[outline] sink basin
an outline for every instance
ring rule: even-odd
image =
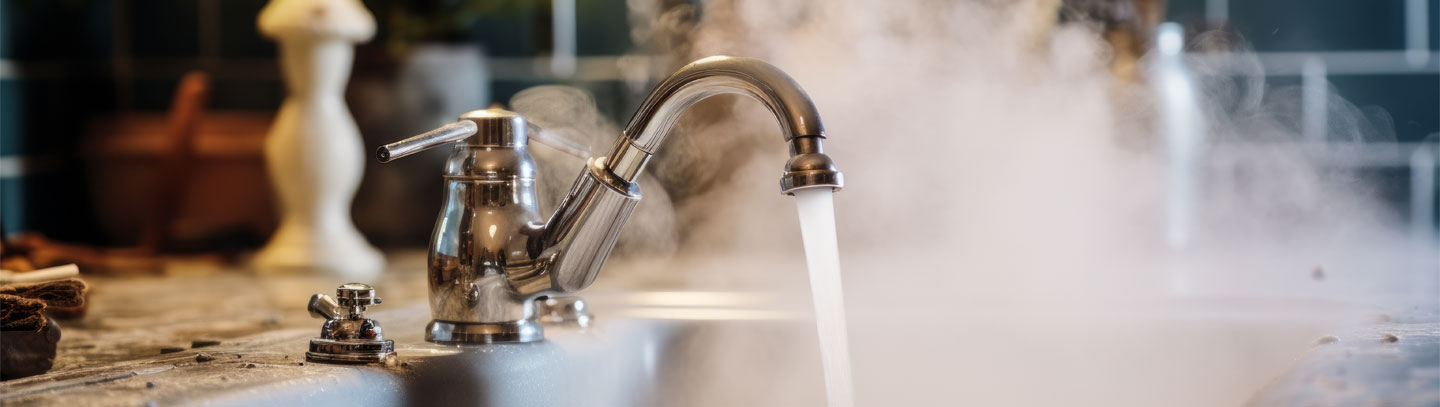
[[[1114,300],[1064,310],[999,304],[949,304],[952,310],[971,310],[940,319],[915,313],[909,305],[892,310],[855,308],[850,315],[850,338],[857,405],[922,405],[965,402],[986,405],[1027,405],[1190,406],[1242,405],[1274,378],[1282,374],[1321,337],[1344,324],[1361,323],[1368,314],[1343,304],[1234,299],[1173,298]],[[547,327],[547,340],[539,343],[460,346],[428,344],[418,338],[423,318],[391,325],[388,332],[405,333],[395,338],[405,367],[399,373],[381,369],[336,367],[334,376],[283,382],[237,391],[202,402],[209,405],[289,404],[298,400],[317,405],[585,405],[608,406],[661,405],[714,406],[755,405],[824,405],[823,376],[813,324],[802,306],[779,295],[721,292],[656,293],[598,292],[590,295],[597,319],[588,329]]]
[[[423,328],[430,318],[420,277],[399,272],[384,283],[386,304],[367,315],[382,322],[403,363],[395,367],[329,365],[300,362],[318,324],[299,308],[311,288],[295,281],[259,280],[239,274],[102,281],[110,289],[97,294],[97,315],[65,333],[74,353],[69,367],[41,376],[0,383],[0,401],[9,406],[47,405],[63,399],[67,405],[317,405],[672,406],[824,406],[823,369],[801,266],[759,258],[756,263],[706,262],[724,269],[773,267],[763,282],[781,290],[759,293],[740,289],[661,291],[632,284],[599,284],[583,293],[595,317],[589,327],[547,326],[543,343],[466,346],[437,345],[423,341]],[[1259,285],[1231,291],[1223,278],[1184,293],[1165,290],[1166,273],[1119,274],[1087,283],[1060,280],[1037,285],[1013,274],[978,270],[946,274],[976,280],[948,280],[921,287],[879,272],[890,266],[850,262],[859,273],[846,274],[847,319],[856,405],[1010,405],[1199,406],[1244,405],[1309,354],[1319,339],[1351,327],[1374,325],[1379,308],[1329,300],[1326,292],[1290,296],[1267,293]],[[187,339],[204,326],[212,332],[237,332],[216,346],[144,355],[144,348]],[[106,348],[155,325],[171,331],[161,342],[135,342],[139,357],[108,356]],[[193,304],[208,304],[217,290],[242,298],[218,311],[233,316],[221,325]],[[1347,282],[1346,267],[1333,262],[1324,283],[1316,282],[1307,269],[1297,277],[1308,290]],[[188,293],[165,302],[136,300],[156,296],[150,290]],[[153,309],[171,310],[163,326],[144,318]],[[293,308],[265,309],[266,300]],[[1275,286],[1290,287],[1294,282],[1280,278]],[[1151,279],[1141,286],[1118,284]]]
[[[927,325],[923,318],[854,317],[851,327],[858,404],[922,404],[939,400],[960,400],[981,405],[1239,406],[1308,351],[1318,338],[1338,327],[1337,316],[1357,322],[1364,317],[1347,306],[1318,303],[1287,304],[1239,299],[1186,299],[1122,300],[1071,309],[1005,309],[1001,306],[972,305],[982,312]]]

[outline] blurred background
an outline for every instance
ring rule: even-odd
[[[57,240],[104,245],[135,244],[142,221],[130,212],[153,203],[159,166],[167,155],[163,121],[181,77],[192,70],[210,74],[212,86],[207,123],[202,123],[194,151],[200,164],[186,186],[174,231],[179,240],[212,247],[256,248],[276,225],[261,155],[268,124],[285,95],[274,42],[258,34],[256,18],[266,1],[6,1],[0,4],[3,95],[3,221],[5,234],[32,230]],[[460,113],[507,100],[521,89],[547,83],[573,84],[595,93],[607,115],[618,117],[632,108],[640,94],[625,89],[616,62],[633,49],[624,1],[573,1],[566,54],[579,65],[575,72],[558,76],[541,64],[556,49],[553,9],[548,1],[471,1],[367,2],[379,25],[374,39],[359,46],[347,96],[368,149],[454,119]],[[381,166],[369,159],[355,215],[361,229],[378,246],[423,246],[440,199],[438,173],[442,152],[423,162]],[[371,181],[399,171],[423,193],[379,193],[390,186]],[[386,223],[397,205],[407,208],[398,220]],[[423,220],[402,217],[407,213],[423,214]]]
[[[6,235],[29,230],[59,241],[99,245],[135,245],[145,222],[136,214],[161,199],[178,200],[167,232],[174,248],[243,250],[259,247],[277,223],[260,153],[266,129],[284,95],[273,42],[258,34],[255,21],[264,0],[6,0],[0,3],[0,223]],[[674,45],[645,34],[657,21],[682,26],[702,18],[704,0],[443,0],[397,1],[366,0],[378,23],[376,38],[359,46],[346,98],[369,148],[452,120],[457,114],[496,102],[507,103],[518,91],[541,84],[566,84],[592,93],[597,110],[612,122],[624,122],[653,83],[683,61],[662,58]],[[1163,3],[1163,20],[1182,22],[1191,33],[1223,27],[1249,40],[1270,87],[1298,86],[1308,80],[1327,80],[1337,94],[1360,108],[1383,110],[1392,128],[1384,136],[1358,140],[1361,148],[1413,150],[1440,131],[1440,79],[1435,68],[1439,8],[1434,0],[1342,1],[1274,1],[1176,0]],[[375,245],[391,248],[423,246],[440,200],[438,166],[443,152],[420,159],[383,166],[369,159],[352,214],[358,226]],[[211,76],[210,111],[196,132],[195,165],[180,191],[164,196],[155,193],[167,149],[163,128],[182,75],[199,70]],[[1401,153],[1342,163],[1363,174],[1395,214],[1433,234],[1435,224],[1434,176],[1417,178],[1409,156]],[[687,13],[663,13],[681,7]]]
[[[773,63],[803,85],[826,120],[826,151],[845,174],[846,188],[834,197],[841,269],[809,274],[844,278],[843,289],[820,290],[851,330],[818,339],[851,341],[858,400],[875,405],[962,400],[1004,405],[1238,405],[1256,394],[1318,344],[1371,345],[1373,359],[1414,361],[1414,368],[1364,368],[1365,374],[1394,381],[1397,405],[1433,405],[1436,320],[1440,320],[1440,0],[422,0],[312,1],[365,7],[375,17],[375,36],[357,46],[344,98],[363,138],[364,174],[349,215],[366,239],[390,255],[389,273],[376,280],[393,309],[422,309],[421,257],[441,204],[444,147],[382,165],[370,157],[376,147],[455,121],[458,114],[500,103],[592,155],[607,147],[654,85],[687,62],[711,55],[752,56]],[[276,45],[256,28],[265,0],[0,0],[0,229],[8,258],[49,265],[77,262],[103,295],[87,323],[124,325],[107,316],[177,313],[201,326],[215,322],[211,305],[247,313],[256,330],[275,329],[275,311],[205,293],[242,287],[287,313],[298,339],[315,328],[297,307],[310,291],[333,288],[336,276],[316,273],[306,285],[285,277],[237,273],[274,232],[280,217],[263,153],[286,92]],[[785,155],[772,114],[757,103],[726,94],[691,107],[639,178],[645,196],[596,285],[582,296],[676,289],[679,308],[701,308],[707,293],[766,292],[796,304],[813,297],[793,199],[775,193]],[[767,336],[742,328],[669,361],[702,375],[677,379],[682,399],[710,400],[715,405],[801,405],[817,397],[789,391],[790,379],[820,381],[808,322],[803,331]],[[541,214],[549,213],[585,161],[535,142]],[[1316,340],[1362,319],[1382,329],[1363,339]],[[1297,382],[1354,397],[1368,387],[1315,380],[1303,370]],[[1352,362],[1350,348],[1331,347],[1332,357]],[[154,356],[153,340],[133,348],[142,357]],[[149,279],[105,276],[161,270]],[[146,291],[170,283],[204,287]],[[180,329],[168,319],[152,327]]]

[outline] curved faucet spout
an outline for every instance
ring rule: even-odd
[[[818,111],[804,90],[788,75],[774,66],[756,59],[736,57],[714,56],[695,61],[677,71],[656,87],[630,120],[623,133],[623,138],[652,154],[669,132],[682,112],[694,104],[710,96],[727,93],[748,95],[764,104],[773,112],[784,131],[784,138],[787,142],[796,137],[811,136],[825,137],[825,133]]]
[[[747,95],[761,102],[772,111],[782,127],[791,154],[781,178],[781,192],[787,194],[806,188],[827,188],[838,191],[843,185],[843,177],[823,150],[824,130],[814,104],[798,84],[778,68],[757,59],[718,56],[698,60],[684,67],[657,86],[631,120],[608,155],[591,159],[582,173],[536,239],[531,240],[530,253],[547,272],[529,274],[521,278],[512,278],[511,284],[524,294],[543,290],[574,291],[588,286],[597,275],[641,195],[636,179],[651,156],[667,136],[680,114],[699,101],[716,94],[735,93]]]
[[[683,112],[703,99],[720,94],[742,94],[761,102],[772,112],[783,130],[784,140],[789,143],[792,160],[782,181],[782,192],[789,193],[796,189],[811,187],[828,187],[838,190],[842,185],[840,175],[823,151],[821,140],[825,138],[825,131],[817,109],[807,94],[789,75],[772,65],[756,59],[739,57],[715,56],[695,61],[680,69],[657,86],[633,116],[603,163],[603,167],[624,181],[633,182],[649,159],[664,141]]]

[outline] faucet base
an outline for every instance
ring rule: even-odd
[[[389,366],[395,364],[396,358],[393,340],[335,340],[319,338],[315,338],[310,341],[309,350],[306,354],[306,360],[310,362],[340,364],[356,364],[379,363]]]
[[[539,341],[544,339],[543,329],[537,321],[526,319],[525,320],[488,323],[457,322],[437,320],[433,320],[427,325],[425,340],[431,342],[445,344],[479,344],[502,343],[518,343]]]

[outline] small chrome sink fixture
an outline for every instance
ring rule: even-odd
[[[360,283],[347,283],[337,288],[335,298],[320,293],[312,296],[307,308],[313,317],[325,319],[320,336],[310,340],[309,350],[306,354],[306,361],[326,363],[371,363],[394,364],[396,360],[393,341],[384,339],[382,328],[377,321],[364,317],[364,313],[369,306],[381,303],[381,298],[375,296],[375,291],[371,286]]]
[[[665,139],[681,113],[705,97],[729,93],[747,95],[763,103],[779,120],[790,155],[779,182],[782,194],[810,188],[841,189],[843,177],[821,147],[826,135],[814,104],[799,85],[779,68],[755,59],[719,56],[698,60],[684,67],[657,86],[638,110],[607,155],[592,158],[548,220],[539,215],[535,189],[536,165],[527,147],[532,126],[520,114],[496,108],[472,111],[461,116],[458,122],[377,149],[378,160],[385,162],[440,145],[454,146],[444,171],[446,197],[430,240],[428,263],[429,300],[433,319],[426,329],[426,341],[441,343],[535,342],[544,338],[535,303],[539,299],[583,290],[594,281],[642,194],[636,179]]]

